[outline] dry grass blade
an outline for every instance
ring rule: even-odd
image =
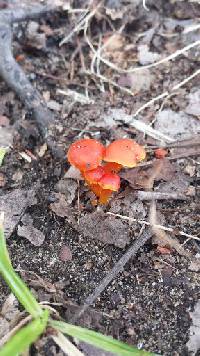
[[[173,95],[175,94],[174,92],[176,91],[187,83],[194,78],[199,75],[200,75],[200,69],[199,69],[192,74],[171,88],[171,90],[163,92],[163,93],[150,100],[139,108],[134,114],[133,117],[137,116],[141,112],[145,109],[161,99],[168,97],[170,97],[173,93]],[[133,122],[129,123],[132,124],[132,123]]]
[[[96,57],[97,58],[109,67],[114,70],[120,73],[132,73],[143,70],[144,69],[149,69],[157,66],[167,62],[174,59],[182,54],[183,54],[188,51],[192,48],[196,47],[200,45],[200,40],[198,40],[186,46],[181,49],[176,51],[170,55],[158,61],[148,65],[126,69],[121,68],[116,65],[108,60],[102,57],[95,49],[88,37],[86,35],[86,40],[92,51]]]
[[[24,319],[22,320],[11,330],[0,340],[0,349],[15,333],[16,335],[16,332],[29,322],[32,318],[32,316],[30,315],[28,316]]]
[[[69,341],[62,333],[57,331],[57,335],[51,335],[56,344],[60,347],[65,354],[69,356],[84,356],[84,354],[78,350],[76,346]]]
[[[171,232],[175,234],[199,241],[200,241],[200,238],[197,236],[186,233],[183,231],[178,230],[176,227],[168,227],[156,224],[153,226],[155,227],[165,231]],[[127,221],[134,222],[139,223],[137,224],[144,225],[142,224],[149,226],[151,225],[150,222],[148,222],[144,220],[139,220],[134,218],[130,218],[130,217],[118,214],[117,214],[110,212],[105,213],[108,215],[116,216],[114,217],[119,218]]]

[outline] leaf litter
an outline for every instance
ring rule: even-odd
[[[138,233],[138,218],[147,220],[149,203],[138,199],[138,192],[151,193],[174,194],[173,186],[176,193],[184,195],[190,187],[195,188],[195,181],[198,176],[193,168],[184,169],[188,164],[197,167],[196,163],[190,159],[178,161],[178,165],[167,159],[168,163],[164,162],[160,175],[155,178],[155,184],[151,184],[156,166],[139,167],[131,171],[129,176],[123,176],[126,172],[122,172],[122,187],[121,192],[113,198],[107,208],[98,210],[91,206],[89,194],[86,187],[80,181],[80,188],[77,184],[78,177],[67,171],[68,177],[60,170],[59,174],[51,175],[55,162],[50,161],[49,152],[45,150],[41,154],[43,165],[47,164],[48,168],[39,171],[40,165],[39,159],[36,166],[33,159],[30,166],[32,171],[27,172],[27,161],[17,162],[17,167],[20,167],[24,174],[20,182],[20,187],[26,185],[30,190],[30,182],[34,181],[33,172],[37,172],[43,183],[41,198],[44,202],[39,212],[44,220],[48,216],[49,222],[49,235],[43,243],[44,247],[30,249],[31,253],[28,268],[38,269],[39,273],[46,273],[43,262],[39,260],[33,265],[31,260],[36,250],[41,252],[45,261],[45,255],[54,243],[54,250],[58,247],[58,254],[48,258],[54,267],[50,278],[61,279],[69,278],[70,282],[65,289],[65,301],[71,293],[82,301],[84,292],[88,293],[89,287],[93,288],[101,277],[105,268],[100,267],[96,275],[94,270],[90,275],[85,273],[85,266],[89,264],[88,260],[88,251],[92,246],[98,246],[97,255],[103,250],[102,259],[107,257],[107,252],[112,263],[116,260],[118,253],[110,232],[118,236],[118,223],[115,228],[117,218],[112,217],[114,221],[105,219],[105,213],[109,210],[114,213],[125,214],[135,220],[133,225],[129,219],[120,223],[120,239],[116,242],[116,246],[130,243]],[[67,112],[59,112],[61,124],[61,132],[65,132],[65,137],[61,139],[65,149],[71,141],[77,138],[76,134],[85,135],[86,125],[89,130],[86,134],[92,137],[101,137],[106,143],[113,140],[116,135],[124,135],[148,144],[149,157],[153,153],[151,146],[176,144],[176,137],[187,135],[191,137],[192,132],[192,143],[196,125],[192,125],[192,131],[188,134],[186,126],[180,128],[181,134],[177,131],[175,123],[173,128],[170,132],[170,125],[162,131],[156,128],[156,124],[160,119],[158,115],[163,111],[162,106],[171,111],[172,115],[176,118],[175,114],[184,113],[187,118],[190,132],[190,119],[198,120],[198,110],[195,106],[195,99],[190,99],[187,93],[193,93],[190,82],[185,91],[177,93],[174,100],[169,98],[164,102],[160,101],[161,107],[156,103],[145,109],[143,115],[135,115],[137,108],[150,99],[150,91],[155,95],[160,94],[160,90],[164,89],[170,73],[170,80],[177,82],[179,74],[183,69],[183,76],[187,76],[192,72],[187,59],[187,54],[191,58],[192,51],[182,55],[179,61],[171,63],[172,68],[166,63],[163,71],[165,76],[161,76],[161,68],[148,71],[152,78],[146,83],[139,80],[139,75],[129,84],[131,89],[138,91],[130,100],[126,97],[119,98],[111,84],[104,83],[104,94],[102,90],[102,105],[100,109],[96,94],[98,88],[103,88],[96,77],[94,82],[88,78],[86,84],[83,72],[79,78],[77,70],[79,63],[79,57],[75,53],[74,69],[74,73],[70,73],[68,51],[63,47],[67,60],[62,73],[63,60],[54,52],[49,71],[59,76],[67,75],[67,90],[65,85],[63,89],[67,92],[68,86],[76,92],[84,93],[80,101],[86,97],[85,93],[89,93],[94,100],[81,107],[77,101]],[[98,301],[96,307],[105,310],[110,314],[119,316],[120,324],[125,320],[136,328],[136,336],[134,343],[142,344],[161,353],[170,353],[176,349],[180,354],[184,353],[184,345],[187,335],[188,322],[186,309],[189,302],[187,284],[177,288],[166,285],[164,280],[160,281],[159,272],[151,267],[152,258],[157,252],[149,243],[143,250],[144,257],[142,263],[136,258],[119,277],[119,281],[114,281],[103,298]],[[134,5],[129,2],[124,6],[122,1],[108,1],[112,6],[108,9],[105,5],[105,12],[111,22],[117,19],[127,24],[118,38],[121,42],[112,57],[112,48],[106,54],[106,46],[103,52],[100,47],[98,52],[107,58],[116,62],[125,59],[122,67],[126,70],[136,60],[138,64],[139,45],[146,45],[146,57],[141,60],[155,62],[153,57],[149,59],[147,51],[154,54],[165,56],[167,52],[171,53],[179,48],[183,42],[182,37],[182,32],[176,28],[177,24],[167,28],[163,25],[166,19],[162,12],[162,23],[155,26],[155,20],[159,10],[157,3],[148,13],[142,6],[142,2],[134,0]],[[179,210],[185,209],[185,220],[179,221],[179,228],[195,234],[195,224],[192,225],[194,219],[190,210],[195,206],[196,196],[190,197],[188,202],[172,201],[159,201],[158,206],[157,218],[164,223],[164,217],[170,221],[170,216],[174,222],[174,216],[181,216]],[[185,260],[169,254],[162,263],[173,264],[167,268],[172,268],[175,273],[187,275],[187,265]],[[70,267],[74,262],[70,258],[70,252],[64,253],[64,259],[69,257],[69,261],[59,261],[62,246],[67,246],[70,239],[70,248],[76,263],[74,270]],[[122,302],[117,302],[117,309],[112,306],[113,294],[120,291],[127,301],[130,299],[130,303]],[[97,67],[93,67],[109,78],[112,78],[111,69],[103,65],[96,60]],[[85,55],[85,45],[84,38],[78,33],[86,66],[91,63]],[[103,233],[103,243],[98,244],[97,240],[92,245],[90,241],[94,241],[94,232],[98,234],[96,238],[102,241],[101,235],[104,229],[108,230],[109,242]],[[170,9],[170,17],[173,12],[180,17],[187,16],[174,9],[177,3],[173,1],[173,10],[170,3],[164,6]],[[45,78],[42,84],[37,81],[37,85],[42,86],[42,91],[49,89],[49,82],[52,86],[51,78],[48,82]],[[97,49],[98,44],[97,34],[93,37],[92,24],[88,32]],[[76,33],[69,42],[70,55],[75,49]],[[99,39],[100,46],[104,44],[106,39],[112,36],[110,30]],[[178,148],[169,148],[169,156],[178,151],[187,151],[191,148]],[[154,322],[155,315],[151,315],[153,302],[153,312],[158,311],[158,325],[160,330],[156,329]],[[40,67],[39,54],[35,58],[36,66],[31,68],[32,74]],[[102,19],[100,11],[93,19],[100,27]],[[67,17],[69,21],[61,31],[59,36],[66,32],[66,26],[73,25],[70,21],[70,10]],[[71,225],[78,232],[82,230],[81,234],[70,237]],[[57,99],[52,93],[49,97],[54,101],[52,109],[58,108]],[[190,295],[196,293],[195,288],[195,282],[190,284]],[[50,57],[50,53],[44,64],[40,69],[45,72]],[[188,23],[181,20],[179,24],[184,32]],[[26,208],[26,203],[23,210],[19,209],[16,215],[22,216]],[[120,46],[124,46],[121,50],[126,49],[126,55],[119,55]],[[170,31],[171,36],[169,41],[165,35],[166,29]],[[113,75],[117,82],[122,77],[118,73]],[[78,133],[72,130],[72,126],[81,127]],[[181,326],[177,325],[177,317],[184,321]],[[127,331],[119,328],[117,337]],[[131,39],[129,50],[124,40]],[[32,219],[34,215],[32,211],[34,205],[28,211]],[[102,215],[101,224],[98,222],[97,213]],[[21,245],[23,250],[23,240],[19,239],[19,252]],[[194,246],[192,242],[188,244],[193,253]],[[14,229],[21,222],[18,216]],[[168,232],[171,238],[176,231],[172,230]],[[75,260],[80,252],[84,251],[79,260]],[[63,87],[58,78],[56,86]],[[80,276],[78,273],[79,263],[82,267]],[[66,262],[67,269],[62,269],[63,262]],[[16,167],[12,167],[12,177],[15,173]],[[124,241],[122,244],[122,229],[124,229]],[[17,257],[14,253],[15,263],[19,264]],[[6,163],[12,162],[9,154]],[[170,283],[174,282],[173,275],[169,279]],[[46,202],[47,196],[50,203],[47,208]],[[2,113],[9,116],[7,111],[3,109]],[[103,124],[96,125],[99,118]],[[71,74],[74,82],[68,80]],[[67,3],[67,11],[72,7]],[[188,39],[185,39],[185,45],[188,45]],[[196,111],[192,113],[192,104]],[[76,293],[76,286],[81,294]],[[187,105],[190,105],[189,111],[186,110]],[[95,263],[93,260],[91,265],[95,267]],[[141,37],[148,42],[142,42]],[[144,335],[150,335],[147,340]],[[168,327],[165,331],[165,322]],[[9,175],[8,177],[8,190],[9,188]],[[64,6],[64,1],[59,2]],[[129,75],[124,75],[126,80]],[[94,228],[97,220],[96,231]],[[141,26],[141,32],[137,29]],[[80,283],[76,282],[80,277]],[[116,110],[113,115],[112,109]],[[180,173],[181,179],[177,178]],[[195,279],[194,273],[191,278]],[[141,173],[142,178],[138,179]],[[179,5],[184,7],[184,3]],[[77,83],[81,85],[81,90]]]

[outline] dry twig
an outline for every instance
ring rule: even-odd
[[[151,201],[152,199],[155,200],[169,200],[167,199],[174,200],[188,200],[189,198],[189,197],[183,194],[179,193],[167,193],[152,191],[137,191],[137,195],[138,199],[142,200],[143,201]]]
[[[36,122],[41,135],[46,141],[49,147],[55,154],[60,154],[56,148],[53,141],[54,119],[52,112],[48,109],[44,100],[37,90],[32,85],[19,65],[13,57],[12,46],[12,24],[33,19],[37,19],[55,8],[52,6],[37,6],[20,8],[16,8],[8,10],[2,10],[0,13],[0,54],[1,52],[0,61],[0,75],[6,83],[19,97],[29,111]]]

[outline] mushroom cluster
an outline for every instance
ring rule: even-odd
[[[104,147],[101,143],[94,139],[81,139],[70,145],[67,155],[69,163],[79,169],[84,179],[93,193],[98,197],[100,204],[106,204],[113,193],[118,191],[120,187],[120,176],[117,174],[123,167],[128,168],[134,168],[139,162],[145,158],[145,152],[144,148],[131,139],[120,139],[113,142],[106,147]]]

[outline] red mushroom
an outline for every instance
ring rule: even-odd
[[[114,191],[118,191],[120,187],[120,178],[117,174],[113,173],[105,173],[98,182],[98,184],[102,189]]]
[[[84,172],[84,177],[90,188],[99,199],[100,204],[106,204],[111,195],[114,191],[118,191],[120,187],[120,178],[117,174],[111,173],[107,173],[104,171],[104,167],[98,167],[92,171]]]
[[[77,168],[81,171],[84,172],[88,170],[92,170],[99,166],[102,160],[104,153],[105,149],[103,145],[99,142],[97,140],[91,139],[82,139],[73,143],[70,147],[67,154],[68,161]]]
[[[83,176],[86,181],[89,185],[92,184],[96,184],[102,177],[105,173],[104,167],[100,166],[97,167],[97,168],[87,171],[83,172]]]
[[[145,152],[144,148],[131,139],[120,139],[113,142],[107,147],[105,151],[104,158],[103,158],[105,162],[111,162],[116,163],[124,167],[132,168],[136,166],[138,162],[144,159],[145,157]]]
[[[167,150],[166,150],[162,148],[159,148],[154,151],[155,155],[155,156],[157,159],[161,159],[166,158],[164,157],[168,154]]]

